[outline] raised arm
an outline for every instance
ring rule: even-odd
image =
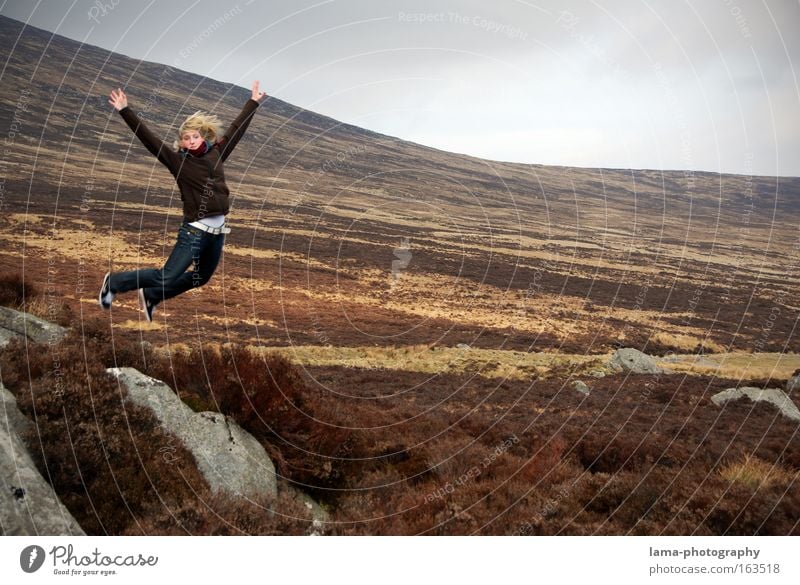
[[[245,104],[242,110],[224,134],[219,143],[221,150],[221,157],[223,161],[229,156],[247,129],[258,106],[267,96],[267,94],[259,90],[259,81],[255,80],[252,85],[251,97]]]
[[[176,164],[176,153],[165,143],[152,132],[128,105],[127,95],[120,89],[116,89],[111,91],[109,102],[118,112],[123,119],[146,148],[173,172]]]

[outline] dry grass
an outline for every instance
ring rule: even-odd
[[[252,347],[259,351],[284,353],[294,364],[305,366],[338,366],[371,370],[398,370],[433,374],[440,373],[473,373],[488,378],[505,378],[517,380],[563,375],[566,371],[573,375],[586,375],[599,371],[607,373],[604,365],[611,355],[588,355],[547,352],[528,353],[510,350],[497,350],[474,348],[464,349],[424,345],[397,347],[377,347],[371,346],[355,347],[297,346],[287,347]],[[673,371],[694,376],[715,376],[720,378],[746,380],[787,379],[800,367],[800,354],[763,353],[757,354],[731,353],[707,355],[673,355],[669,359],[655,358],[658,365]]]
[[[163,264],[165,258],[149,255],[141,248],[141,244],[150,243],[150,234],[135,234],[117,231],[113,234],[95,232],[86,229],[59,228],[39,233],[28,231],[22,239],[17,232],[0,233],[0,240],[11,249],[22,249],[23,244],[27,254],[37,255],[42,254],[44,258],[53,261],[53,266],[58,266],[64,261],[74,262],[81,261],[87,264],[102,264],[112,258],[119,268],[129,268]],[[28,221],[34,221],[29,216]]]
[[[245,318],[238,316],[225,317],[212,315],[206,315],[204,320],[224,327],[228,327],[241,324],[248,325],[255,327],[280,327],[279,323],[273,320],[263,319],[251,314],[249,317]]]
[[[774,485],[788,485],[798,479],[798,472],[790,473],[778,465],[770,463],[747,454],[739,461],[727,464],[719,470],[719,476],[726,481],[743,485],[751,489],[765,488]]]
[[[61,296],[50,298],[43,296],[38,296],[27,301],[23,306],[15,307],[43,320],[58,321],[60,316],[69,312],[69,308]]]
[[[651,339],[655,342],[670,347],[674,347],[687,352],[693,352],[699,346],[703,346],[707,350],[714,353],[719,353],[723,352],[727,349],[720,344],[708,339],[705,336],[682,333],[658,332]]]
[[[65,326],[70,326],[72,319],[73,313],[71,308],[59,294],[43,294],[37,286],[30,283],[24,283],[22,278],[17,275],[2,275],[0,279],[0,305],[7,306],[19,311],[25,312],[38,318]]]
[[[789,353],[757,353],[733,352],[707,355],[677,355],[670,358],[657,360],[660,365],[677,372],[695,375],[712,375],[723,378],[745,380],[788,379],[800,366],[800,355]]]
[[[132,330],[155,331],[161,331],[167,329],[164,323],[157,320],[148,323],[143,316],[140,320],[129,319],[123,322],[117,323],[114,324],[114,328]]]
[[[539,352],[532,353],[504,350],[446,348],[423,345],[390,348],[382,347],[340,347],[296,346],[285,348],[253,347],[257,351],[266,353],[281,352],[297,365],[306,366],[337,366],[370,370],[397,370],[430,374],[449,373],[473,373],[483,377],[522,380],[545,377],[552,373],[563,373],[567,370],[574,374],[580,374],[599,369],[608,356],[589,356]]]

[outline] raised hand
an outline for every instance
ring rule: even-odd
[[[110,96],[109,103],[118,111],[128,106],[127,95],[126,97],[125,93],[119,88],[111,91]]]
[[[252,85],[252,92],[251,99],[260,103],[262,101],[267,97],[267,93],[259,91],[259,81],[255,80]]]

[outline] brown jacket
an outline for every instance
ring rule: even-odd
[[[251,99],[244,106],[241,112],[221,138],[204,155],[197,157],[187,153],[174,150],[159,138],[147,127],[130,107],[124,108],[118,112],[147,149],[163,163],[176,179],[181,194],[184,222],[192,222],[207,216],[229,213],[229,190],[225,182],[223,164],[245,132],[259,103]]]

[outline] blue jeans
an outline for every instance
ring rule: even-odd
[[[192,288],[201,286],[207,283],[215,271],[221,257],[225,234],[212,235],[184,223],[179,230],[176,244],[162,269],[143,269],[114,273],[110,276],[110,290],[115,294],[143,288],[146,299],[156,304],[183,293]]]

